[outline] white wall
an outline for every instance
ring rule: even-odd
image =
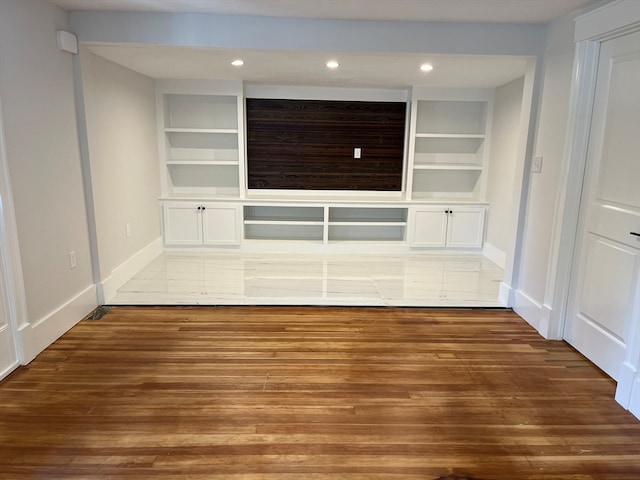
[[[233,48],[249,48],[287,50],[374,52],[420,52],[456,54],[538,55],[544,48],[544,24],[481,24],[442,22],[438,23],[417,22],[311,19],[178,13],[77,11],[72,13],[72,22],[75,32],[83,41]]]
[[[57,49],[56,30],[69,28],[67,14],[43,0],[3,0],[0,4],[0,97],[2,101],[7,155],[14,202],[26,302],[26,313],[19,326],[25,342],[26,357],[32,357],[96,305],[92,282],[89,241],[75,111],[72,56]],[[68,253],[76,251],[77,267],[70,270]],[[68,307],[72,308],[75,319],[63,318],[58,315]]]
[[[574,27],[572,17],[564,17],[548,24],[547,44],[544,60],[544,77],[534,156],[543,156],[542,173],[531,175],[517,292],[515,310],[531,324],[538,327],[542,316],[549,268],[555,268],[551,263],[552,254],[550,250],[556,214],[558,214],[556,205],[560,187],[559,182],[563,165],[568,159],[562,158],[565,143],[574,52],[573,33]]]
[[[524,84],[524,76],[497,88],[495,92],[491,135],[490,162],[488,171],[487,192],[487,199],[490,203],[490,209],[487,223],[486,244],[493,251],[493,255],[504,257],[510,246],[514,241],[515,232],[511,231],[509,222],[504,221],[509,218],[514,207],[512,197],[520,131],[521,108]],[[504,261],[497,262],[498,258],[493,261],[504,267]]]
[[[135,255],[156,241],[160,249],[160,219],[158,201],[160,194],[159,166],[156,125],[155,81],[91,53],[86,47],[82,47],[80,54],[85,110],[88,153],[90,167],[100,278],[100,282],[109,282],[114,273]],[[121,285],[109,285],[105,300]],[[126,235],[125,224],[130,225],[130,236]]]

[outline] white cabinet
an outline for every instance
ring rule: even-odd
[[[410,208],[409,241],[410,246],[415,247],[444,248],[481,248],[483,243],[485,211],[485,207],[459,205],[447,206],[434,205],[414,207]]]
[[[410,135],[408,181],[409,197],[413,199],[459,199],[464,198],[479,200],[484,199],[486,154],[488,150],[488,128],[492,105],[492,92],[487,90],[449,89],[445,91],[415,87],[413,94],[411,130]]]
[[[158,98],[160,151],[163,159],[163,170],[162,193],[166,196],[178,194],[204,194],[220,197],[240,197],[243,190],[244,167],[243,108],[242,85],[238,84],[212,81],[159,81],[158,86]]]
[[[165,246],[206,246],[229,245],[239,245],[241,240],[241,210],[239,205],[230,204],[230,205],[205,202],[168,202],[163,205],[164,232]]]

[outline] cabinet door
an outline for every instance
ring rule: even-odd
[[[411,209],[409,242],[411,246],[424,247],[444,247],[446,244],[447,222],[447,216],[445,213],[446,207],[421,207]]]
[[[241,230],[241,219],[240,206],[236,205],[208,204],[203,204],[203,219],[204,245],[236,245],[240,244]]]
[[[469,207],[455,206],[449,208],[447,234],[447,246],[461,248],[478,248],[482,247],[483,241],[485,209],[481,207]]]
[[[167,246],[176,246],[202,245],[202,225],[201,214],[198,208],[199,205],[193,202],[177,202],[163,205],[164,239]]]

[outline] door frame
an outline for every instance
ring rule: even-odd
[[[4,303],[10,329],[15,347],[17,358],[14,368],[25,362],[24,347],[19,333],[21,328],[27,325],[26,303],[22,273],[21,261],[15,214],[9,172],[4,131],[2,103],[0,98],[0,242],[2,249],[0,253],[0,294]],[[11,370],[0,372],[0,379],[9,374]]]
[[[636,0],[618,0],[576,18],[574,35],[575,51],[569,110],[569,120],[564,151],[565,164],[560,181],[562,188],[558,211],[554,226],[551,252],[552,268],[548,275],[545,293],[545,305],[550,305],[548,317],[541,324],[540,333],[547,338],[562,339],[568,312],[570,283],[579,231],[579,219],[587,157],[587,152],[593,111],[599,56],[601,43],[640,30],[640,9]],[[616,400],[640,418],[640,328],[635,328],[630,337],[629,349],[623,367],[616,394]]]

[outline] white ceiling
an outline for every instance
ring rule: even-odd
[[[110,10],[164,12],[190,12],[238,15],[338,19],[424,21],[520,23],[543,23],[596,2],[596,0],[49,0],[68,10]]]
[[[249,84],[302,85],[367,88],[405,88],[411,85],[462,87],[496,87],[521,76],[525,73],[526,57],[490,56],[351,53],[254,50],[191,48],[155,45],[92,44],[88,47],[94,53],[152,78],[201,78],[240,79]],[[67,10],[108,10],[166,12],[192,12],[237,15],[364,20],[537,23],[544,22],[596,2],[596,0],[49,0]],[[338,70],[328,70],[325,65],[330,58],[340,61]],[[436,69],[428,73],[421,72],[418,67],[425,62],[432,63]],[[242,58],[246,64],[239,68],[229,65],[234,58]]]
[[[363,88],[406,88],[413,85],[460,87],[496,87],[523,75],[526,67],[526,57],[498,56],[391,54],[365,54],[258,50],[237,50],[141,45],[137,46],[123,45],[93,44],[88,47],[94,53],[152,78],[216,79],[239,79],[249,84],[278,85],[303,85]],[[420,71],[419,66],[427,61],[433,64],[436,69],[427,73]],[[335,59],[341,64],[337,70],[331,70],[325,66],[329,59]],[[245,63],[242,67],[233,67],[230,62],[236,58],[242,58]]]

